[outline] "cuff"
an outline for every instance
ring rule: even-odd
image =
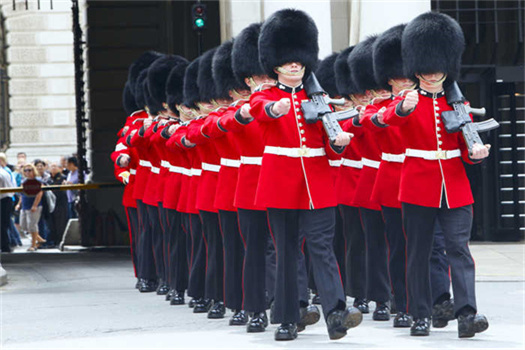
[[[338,154],[342,154],[346,147],[347,146],[337,146],[331,143],[330,142],[330,146],[334,152]]]
[[[145,129],[143,125],[139,130],[138,133],[140,137],[144,137],[145,131]]]
[[[395,112],[397,116],[401,117],[405,117],[409,115],[413,110],[408,111],[407,113],[403,113],[401,110],[403,102],[402,100],[396,107]]]
[[[359,120],[359,116],[355,116],[352,121],[353,126],[358,127],[362,127],[362,125]]]
[[[120,161],[122,157],[122,155],[119,155],[115,161],[115,164],[120,167],[121,167],[120,162]]]
[[[224,132],[228,132],[228,130],[227,130],[222,126],[220,122],[221,120],[221,118],[218,118],[217,122],[217,126],[220,131]]]
[[[153,131],[155,133],[156,133],[158,129],[160,123],[158,123],[154,126]]]
[[[279,115],[275,115],[272,110],[273,105],[277,102],[272,102],[267,104],[266,104],[264,108],[265,108],[265,111],[268,116],[275,119],[282,117],[284,114]]]
[[[240,109],[238,109],[235,114],[235,120],[241,124],[244,125],[246,125],[253,121],[254,119],[253,117],[249,119],[244,119],[241,115]]]
[[[181,139],[181,144],[186,148],[191,148],[195,147],[195,144],[188,145],[189,141],[187,141],[185,136],[184,135]]]
[[[169,127],[165,127],[161,132],[160,134],[162,138],[167,139],[171,138],[170,137],[170,134],[169,136],[168,131]]]
[[[388,124],[384,124],[380,123],[377,119],[377,114],[374,114],[371,119],[371,121],[375,126],[380,128],[384,128],[388,127]]]

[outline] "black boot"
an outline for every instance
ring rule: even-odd
[[[398,312],[395,317],[393,323],[393,327],[398,328],[407,328],[411,327],[412,323],[412,317],[406,313],[402,312]]]
[[[275,334],[275,339],[276,341],[280,341],[293,340],[297,338],[297,326],[293,323],[283,323],[276,329]]]
[[[156,289],[157,295],[166,295],[169,291],[169,286],[161,279],[159,282],[157,290]]]
[[[141,279],[137,278],[136,284],[135,285],[135,289],[139,289],[141,281]]]
[[[433,306],[432,315],[432,326],[436,328],[443,328],[447,326],[449,321],[454,320],[454,303],[453,299],[449,299],[442,302]]]
[[[428,336],[430,332],[430,322],[429,318],[422,318],[418,319],[415,319],[413,325],[411,326],[410,333],[411,336]]]
[[[361,312],[357,308],[353,307],[350,307],[345,310],[334,310],[330,312],[326,320],[328,332],[329,336],[331,340],[336,340],[346,336],[348,329],[356,327],[362,322],[363,317]]]
[[[188,305],[190,309],[191,308],[194,308],[195,304],[196,306],[197,299],[193,298],[189,301]]]
[[[388,306],[387,303],[376,303],[376,308],[373,313],[373,320],[378,321],[386,321],[390,320],[390,311]]]
[[[318,322],[320,318],[320,312],[317,306],[311,304],[306,307],[301,307],[300,310],[300,320],[297,324],[297,331],[300,332],[304,330],[308,325],[312,325]]]
[[[369,309],[368,300],[364,299],[356,298],[354,300],[353,306],[357,308],[362,314],[367,314],[369,313]]]
[[[458,334],[459,338],[467,338],[474,337],[476,333],[480,333],[488,329],[489,325],[487,318],[483,315],[477,314],[472,314],[468,315],[458,315]]]
[[[206,316],[210,319],[223,319],[226,311],[223,301],[214,301],[213,304],[208,312],[208,316]]]
[[[155,292],[158,286],[156,280],[152,280],[142,279],[142,281],[139,286],[139,290],[141,293],[154,292]]]
[[[170,304],[171,305],[184,305],[185,303],[184,295],[184,291],[180,292],[175,292],[171,299]]]
[[[250,333],[264,332],[266,327],[268,326],[268,320],[266,312],[265,311],[263,312],[258,312],[254,313],[247,326],[247,332]]]
[[[243,310],[236,310],[235,309],[234,314],[230,319],[229,324],[231,326],[241,326],[246,325],[248,321],[248,317],[247,313]]]
[[[173,296],[176,292],[174,289],[170,289],[168,293],[166,295],[166,301],[170,301]]]
[[[193,309],[193,313],[206,313],[208,312],[211,305],[211,301],[208,299],[201,298],[197,300],[196,299],[195,304]]]
[[[275,310],[275,303],[273,300],[270,305],[270,322],[271,324],[275,324],[279,323],[275,321],[275,316],[274,318]]]

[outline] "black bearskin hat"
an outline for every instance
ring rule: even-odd
[[[406,77],[412,77],[418,74],[425,74],[442,72],[448,75],[448,79],[452,81],[457,80],[459,76],[461,65],[461,57],[465,47],[465,41],[463,32],[459,24],[449,16],[444,14],[432,12],[428,12],[418,16],[407,25],[403,33],[402,40],[402,55]]]
[[[239,81],[234,75],[232,67],[232,53],[233,41],[230,40],[225,42],[217,48],[213,57],[212,64],[212,68],[213,80],[214,80],[217,93],[217,98],[221,98],[230,99],[229,91],[234,90],[240,91],[248,89],[244,81],[241,85]]]
[[[133,62],[130,67],[128,73],[128,80],[132,86],[134,86],[139,75],[142,71],[150,66],[154,61],[163,56],[161,53],[153,51],[146,51]]]
[[[166,94],[167,98],[166,102],[171,110],[178,115],[177,107],[175,106],[183,103],[184,94],[183,92],[184,82],[184,78],[186,70],[188,66],[188,61],[184,59],[184,60],[180,62],[171,70],[167,79],[166,86]]]
[[[319,49],[318,42],[318,30],[314,21],[309,15],[302,11],[294,9],[283,9],[271,15],[262,25],[258,43],[260,64],[268,76],[276,79],[278,75],[274,72],[274,68],[290,62],[301,62],[305,67],[305,79],[311,71],[315,71],[318,58]]]
[[[200,61],[198,72],[197,83],[201,100],[201,102],[209,102],[217,97],[217,92],[213,78],[212,71],[212,65],[213,57],[217,49],[218,48],[213,48],[204,53]]]
[[[199,66],[200,65],[201,57],[198,57],[193,61],[189,64],[185,72],[183,85],[184,105],[189,108],[197,108],[195,103],[201,101],[199,90],[197,82]]]
[[[357,44],[347,59],[353,81],[357,89],[357,93],[365,93],[366,90],[371,90],[379,88],[374,76],[373,57],[373,45],[378,36],[373,35],[367,38],[363,41]]]
[[[262,23],[253,23],[241,31],[234,41],[232,51],[232,61],[233,71],[240,83],[245,84],[244,79],[252,76],[259,75],[266,75],[260,64],[259,59],[258,41]]]
[[[164,109],[162,105],[153,98],[150,92],[149,83],[149,82],[146,76],[142,83],[142,87],[144,92],[144,98],[146,106],[149,108],[149,114],[153,116],[155,116],[161,112]]]
[[[405,77],[403,67],[403,63],[401,51],[401,40],[404,28],[406,27],[406,24],[400,24],[389,29],[378,37],[373,46],[373,53],[374,73],[376,82],[384,89],[391,90],[391,87],[388,83],[390,79],[401,78]]]
[[[334,64],[335,80],[336,85],[339,95],[344,96],[348,96],[356,92],[356,89],[352,80],[351,75],[350,68],[347,61],[349,55],[355,47],[352,46],[345,49],[337,56]]]
[[[125,112],[128,116],[132,114],[136,111],[140,109],[137,106],[130,83],[127,81],[124,87],[123,92],[122,98],[123,100],[123,107],[125,111]]]
[[[338,53],[333,53],[321,61],[315,73],[316,77],[323,88],[328,95],[332,97],[339,95],[335,80],[335,74],[334,65],[338,55]]]
[[[139,108],[139,109],[143,109],[146,104],[143,87],[143,84],[144,80],[147,80],[147,69],[144,69],[138,76],[134,85],[134,90],[133,88],[136,103]]]
[[[176,55],[167,55],[163,57],[156,60],[148,69],[148,81],[149,91],[152,97],[158,104],[162,106],[162,103],[166,102],[167,98],[166,93],[166,84],[169,74],[173,68],[181,62],[186,62],[186,59],[180,56]]]

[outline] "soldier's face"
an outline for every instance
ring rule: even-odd
[[[287,63],[282,65],[281,67],[287,71],[291,72],[292,73],[296,73],[300,71],[303,67],[303,66],[301,63],[297,62],[290,62],[292,63]]]
[[[264,84],[275,84],[275,80],[266,75],[254,75],[256,76],[252,76],[252,78],[256,85],[257,86]]]
[[[442,80],[445,76],[445,74],[441,72],[437,72],[437,73],[424,74],[420,74],[419,77],[421,77],[423,81],[433,84],[437,83]]]
[[[397,79],[392,79],[389,81],[389,85],[393,86],[397,86],[399,90],[402,90],[411,89],[414,87],[415,83],[411,79],[407,78],[395,78]]]

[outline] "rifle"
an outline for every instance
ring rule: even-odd
[[[330,141],[334,142],[338,134],[342,132],[339,122],[340,121],[352,118],[358,115],[359,113],[355,108],[345,111],[337,112],[333,112],[329,105],[344,105],[344,99],[330,99],[319,83],[314,73],[311,73],[304,84],[306,93],[310,100],[302,103],[301,106],[306,123],[313,123],[321,121]]]
[[[497,128],[500,126],[498,122],[492,118],[481,122],[472,122],[469,114],[484,117],[486,112],[485,108],[473,108],[465,104],[466,100],[459,87],[456,81],[445,88],[445,94],[447,99],[447,103],[453,106],[454,111],[444,111],[441,115],[445,128],[448,133],[462,132],[470,155],[472,152],[472,148],[475,143],[483,144],[478,132],[486,132]]]

